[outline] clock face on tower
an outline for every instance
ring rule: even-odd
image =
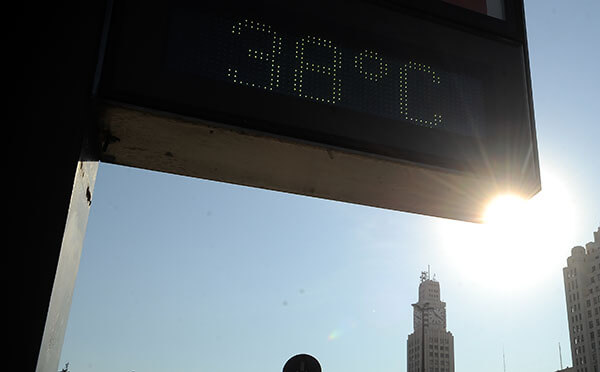
[[[443,305],[439,306],[426,307],[422,309],[416,307],[413,315],[414,327],[416,329],[420,329],[423,325],[426,327],[432,326],[445,328],[446,324],[446,314],[445,309]]]
[[[444,325],[445,323],[445,312],[443,308],[435,308],[433,311],[432,323],[438,325]]]
[[[421,327],[422,323],[422,316],[420,311],[414,311],[414,328],[417,329]]]

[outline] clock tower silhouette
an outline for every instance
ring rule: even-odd
[[[413,333],[408,336],[407,345],[407,372],[454,372],[454,342],[452,333],[446,330],[446,303],[441,300],[439,283],[435,278],[431,279],[429,270],[421,273],[418,302],[413,305]]]

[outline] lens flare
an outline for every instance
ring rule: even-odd
[[[328,336],[328,340],[331,341],[333,341],[337,339],[341,336],[341,331],[339,330],[333,330]]]
[[[501,195],[493,199],[488,205],[484,214],[483,220],[485,224],[500,226],[500,225],[507,226],[515,225],[522,221],[530,211],[528,211],[530,204],[528,204],[526,200],[516,195],[507,194],[505,195]]]
[[[546,174],[542,191],[528,201],[514,195],[501,195],[491,200],[484,214],[482,224],[476,224],[447,220],[440,223],[441,230],[439,241],[457,277],[465,284],[513,293],[541,285],[552,277],[560,276],[562,267],[575,240],[573,236],[577,220],[577,216],[572,198],[564,179]]]

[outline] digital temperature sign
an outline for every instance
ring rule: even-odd
[[[102,98],[109,102],[197,120],[241,133],[263,136],[304,146],[314,146],[393,163],[409,164],[436,172],[458,172],[466,176],[496,182],[499,188],[512,189],[529,197],[539,189],[539,176],[522,9],[517,1],[493,1],[491,6],[455,5],[453,1],[430,0],[416,3],[412,1],[235,1],[203,2],[184,0],[145,3],[137,0],[115,1],[100,89]],[[305,193],[301,191],[257,182],[262,186],[287,191]],[[404,208],[357,200],[350,201],[399,209]],[[333,196],[340,200],[356,199]]]
[[[309,23],[297,31],[261,22],[265,16],[252,18],[237,16],[224,17],[223,12],[206,11],[195,13],[176,9],[171,18],[169,46],[174,50],[187,49],[189,58],[181,59],[176,52],[167,54],[174,57],[168,61],[168,67],[173,71],[264,91],[269,95],[280,94],[359,113],[393,120],[399,123],[443,130],[470,136],[474,135],[478,124],[485,121],[484,93],[480,77],[463,68],[457,69],[398,48],[397,40],[389,39],[387,47],[378,48],[369,43],[348,45],[313,30]],[[470,66],[477,71],[482,67]]]

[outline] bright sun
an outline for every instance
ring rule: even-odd
[[[575,227],[575,213],[569,192],[561,180],[553,176],[544,178],[543,190],[530,200],[525,200],[513,195],[501,195],[491,201],[486,210],[483,224],[475,224],[452,221],[444,221],[440,240],[451,263],[466,285],[471,283],[491,289],[512,292],[530,288],[547,280],[552,276],[561,275],[560,269],[564,266],[570,249],[574,244],[572,235]]]

